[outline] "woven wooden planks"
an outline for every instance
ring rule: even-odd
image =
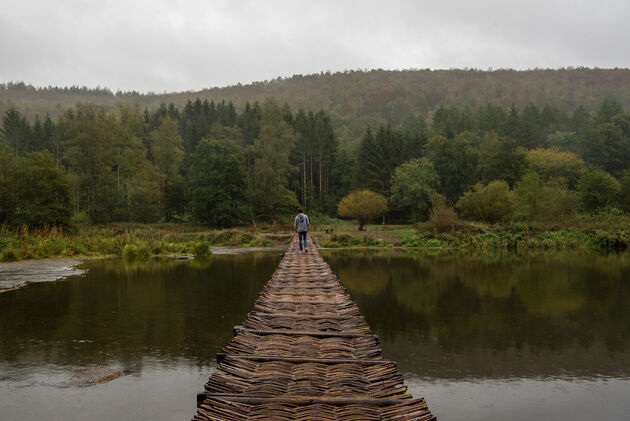
[[[195,421],[208,420],[435,420],[423,399],[413,399],[408,393],[395,363],[382,358],[377,337],[373,335],[358,309],[329,267],[315,249],[306,254],[298,254],[295,239],[268,283],[263,289],[243,325],[235,328],[236,337],[218,355],[219,367],[205,385],[205,392],[198,397],[199,406]]]

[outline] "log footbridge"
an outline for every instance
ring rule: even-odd
[[[365,320],[333,272],[314,247],[306,254],[298,254],[297,239],[293,240],[273,276],[263,289],[243,325],[234,327],[235,337],[217,356],[218,371],[210,377],[205,386],[205,392],[198,395],[198,409],[193,421],[212,420],[390,420],[435,420],[423,398],[415,399],[409,394],[395,363],[382,357],[377,338],[371,331]]]

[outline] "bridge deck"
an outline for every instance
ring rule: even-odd
[[[199,407],[193,421],[210,420],[436,420],[422,398],[415,399],[408,393],[395,363],[382,357],[377,338],[371,331],[358,309],[316,248],[311,248],[308,254],[298,254],[297,240],[293,240],[270,281],[265,286],[243,325],[235,327],[235,338],[216,356],[219,363],[218,370],[206,383],[204,393],[198,396]]]

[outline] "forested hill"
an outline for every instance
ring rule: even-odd
[[[533,103],[540,107],[546,104],[569,111],[582,104],[587,110],[595,110],[604,99],[613,100],[628,110],[630,106],[630,69],[578,69],[516,71],[512,70],[481,71],[477,70],[460,70],[352,71],[280,78],[269,81],[191,92],[156,94],[140,94],[136,92],[114,92],[101,88],[34,88],[19,82],[0,85],[0,114],[13,107],[32,120],[38,114],[43,117],[47,112],[54,118],[60,116],[65,108],[80,102],[91,102],[113,110],[122,104],[136,103],[153,111],[162,103],[171,103],[181,107],[188,99],[202,98],[218,102],[223,100],[233,102],[237,109],[242,109],[246,102],[261,101],[273,95],[279,103],[287,103],[295,110],[302,108],[315,111],[322,108],[330,114],[333,125],[342,139],[356,139],[362,135],[367,125],[376,126],[384,120],[396,125],[410,113],[418,113],[429,117],[440,104],[474,108],[491,102],[508,108],[513,103],[520,107]]]

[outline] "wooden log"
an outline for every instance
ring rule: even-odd
[[[358,405],[389,406],[404,403],[412,397],[408,394],[402,395],[400,399],[390,398],[373,398],[329,397],[301,396],[269,397],[261,397],[235,394],[203,392],[197,395],[197,401],[199,405],[207,398],[214,398],[253,405],[272,404],[282,404],[304,406],[302,405],[322,404],[339,406],[348,405]]]
[[[357,364],[366,365],[389,364],[393,362],[385,359],[371,359],[349,358],[320,358],[298,357],[286,357],[280,356],[258,355],[232,354],[222,353],[217,353],[217,363],[220,364],[226,357],[243,359],[264,362],[277,361],[299,363],[310,363],[333,364]]]
[[[260,311],[256,310],[248,314],[253,316],[274,317],[286,317],[300,319],[310,319],[317,320],[321,319],[330,320],[348,320],[355,319],[363,321],[365,320],[363,316],[359,315],[353,316],[334,314],[301,314],[297,313],[277,312],[270,312]]]
[[[379,343],[378,336],[365,333],[358,333],[354,334],[350,333],[334,332],[312,331],[277,330],[260,330],[244,328],[243,326],[234,326],[233,331],[235,335],[241,332],[246,332],[261,336],[270,335],[306,336],[310,336],[324,338],[329,337],[352,338],[362,338],[371,336],[375,338],[377,343]]]

